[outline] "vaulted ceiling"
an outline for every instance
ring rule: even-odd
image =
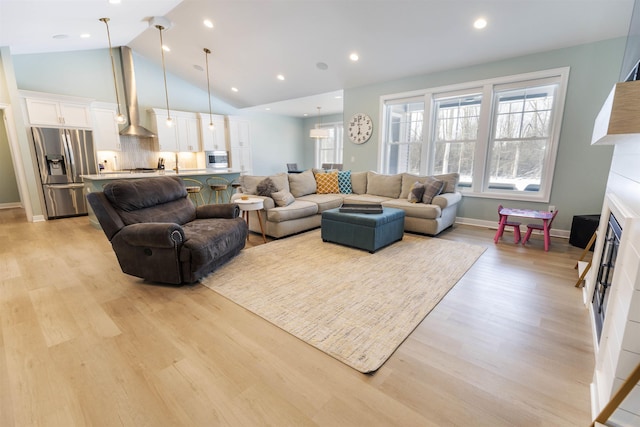
[[[99,18],[108,16],[113,46],[128,45],[140,55],[160,64],[159,32],[152,24],[165,23],[164,42],[171,50],[165,53],[167,70],[206,90],[204,47],[210,49],[211,85],[215,96],[239,108],[272,106],[272,112],[300,116],[306,113],[314,115],[316,106],[323,102],[323,113],[330,113],[341,109],[341,101],[334,98],[345,89],[586,43],[627,35],[633,7],[633,0],[166,0],[121,0],[121,4],[110,4],[108,0],[0,0],[0,46],[10,46],[12,55],[107,48],[106,30]],[[478,17],[486,18],[488,24],[482,31],[472,25]],[[350,53],[358,53],[359,61],[349,60]],[[213,29],[203,25],[205,18],[212,22]],[[294,98],[305,102],[290,102]]]

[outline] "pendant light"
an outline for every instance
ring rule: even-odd
[[[165,28],[165,27],[161,25],[154,25],[159,30],[160,40],[160,46],[163,72],[165,93],[166,105],[167,115],[166,124],[169,128],[173,125],[173,121],[170,114],[167,83],[165,62],[162,32]]]
[[[107,32],[109,49],[114,86],[117,106],[117,111],[116,122],[119,124],[124,124],[126,121],[125,116],[121,112],[120,108],[120,104],[117,86],[115,66],[115,63],[113,54],[111,41],[109,27],[108,23],[111,18],[99,18],[100,21],[105,23]]]
[[[210,88],[209,66],[208,61],[208,57],[211,52],[208,48],[204,48],[205,56],[206,67],[207,81],[208,98],[209,112],[209,116],[210,120],[209,124],[209,128],[212,132],[214,129],[214,125],[212,119],[211,95]]]
[[[310,133],[310,137],[313,138],[317,139],[328,138],[329,136],[329,129],[325,129],[321,128],[320,129],[321,119],[320,113],[321,107],[317,106],[318,114],[318,122],[315,126],[315,128],[311,129]]]

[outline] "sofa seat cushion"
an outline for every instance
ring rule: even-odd
[[[266,211],[267,220],[275,223],[307,217],[318,213],[318,205],[313,202],[298,200],[289,205],[284,207],[275,207]]]
[[[189,261],[193,264],[204,265],[208,264],[212,259],[216,259],[222,257],[236,249],[239,241],[244,241],[246,231],[246,225],[242,218],[218,218],[214,219],[198,219],[188,223],[183,226],[185,241],[179,256],[181,262]]]
[[[415,218],[428,219],[436,219],[440,217],[442,212],[440,206],[434,204],[412,203],[404,199],[393,199],[381,203],[385,207],[401,209],[405,211],[406,216]]]
[[[368,194],[351,194],[349,195],[344,195],[344,203],[361,204],[372,204],[381,203],[388,200],[394,200],[388,197],[379,196]]]
[[[318,212],[316,213],[321,213],[327,210],[339,207],[343,204],[343,195],[339,194],[311,194],[299,198],[296,200],[311,202],[317,204],[318,208]]]

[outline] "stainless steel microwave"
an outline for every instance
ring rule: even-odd
[[[228,151],[205,151],[205,160],[207,168],[228,168]]]

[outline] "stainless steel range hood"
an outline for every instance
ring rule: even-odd
[[[132,52],[128,46],[120,46],[122,66],[124,81],[125,97],[128,114],[129,126],[120,131],[120,135],[135,136],[149,138],[155,137],[156,135],[141,125],[140,118],[140,113],[138,105],[134,66]]]

